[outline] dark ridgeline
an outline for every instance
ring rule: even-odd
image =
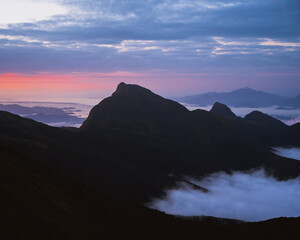
[[[209,111],[212,113],[214,113],[224,118],[228,119],[232,119],[236,118],[236,115],[232,112],[230,108],[224,104],[217,102],[215,102],[211,110]]]
[[[300,146],[299,137],[299,123],[289,127],[268,116],[254,112],[244,119],[233,116],[229,108],[221,104],[216,104],[211,112],[201,110],[189,111],[178,103],[163,98],[140,86],[121,83],[111,97],[105,99],[92,109],[90,115],[79,130],[50,127],[46,125],[5,112],[0,112],[1,182],[1,190],[5,193],[1,199],[1,204],[5,210],[1,218],[3,230],[2,234],[6,233],[19,239],[22,233],[30,239],[97,239],[101,237],[105,239],[194,239],[199,237],[250,239],[256,234],[263,236],[278,234],[284,229],[293,234],[297,230],[292,228],[299,223],[299,219],[279,219],[256,224],[233,224],[221,225],[216,223],[181,220],[132,204],[119,202],[106,195],[130,202],[144,203],[163,194],[164,188],[173,187],[186,175],[199,177],[217,171],[249,170],[253,168],[264,167],[267,171],[280,179],[295,177],[300,174],[300,162],[277,156],[270,152],[270,146],[290,144]],[[99,189],[106,194],[98,193]]]
[[[270,116],[259,111],[253,111],[245,116],[244,119],[250,121],[260,124],[264,125],[268,125],[278,129],[287,127],[287,125],[282,122],[281,121],[274,118]]]
[[[285,124],[279,120],[261,112],[257,111],[253,111],[245,116],[244,118],[237,117],[233,118],[227,118],[233,125],[246,132],[253,137],[254,137],[259,141],[269,146],[300,146],[300,135],[299,123],[289,126]]]
[[[137,85],[128,85],[124,83],[120,83],[117,88],[117,90],[113,93],[111,97],[105,99],[92,109],[87,119],[82,125],[81,130],[86,131],[98,129],[107,126],[124,128],[156,134],[158,130],[161,131],[161,126],[165,127],[176,120],[179,116],[179,119],[189,111],[187,109],[178,103],[161,97],[144,88]],[[120,124],[115,126],[112,124]]]
[[[270,124],[266,124],[260,118],[254,121],[246,119],[242,121],[234,115],[228,107],[217,102],[210,112],[201,110],[189,111],[178,103],[163,98],[140,86],[121,83],[114,94],[110,97],[105,99],[91,110],[90,115],[81,128],[81,134],[87,138],[93,139],[92,144],[103,151],[113,152],[123,158],[128,163],[166,174],[198,176],[217,171],[245,170],[262,166],[271,171],[278,177],[283,178],[299,175],[299,162],[291,160],[293,167],[283,173],[281,165],[286,165],[269,151],[269,142],[260,140],[260,136],[275,130],[275,134],[268,136],[271,140],[283,145],[288,141],[288,137],[282,138],[286,131],[278,130],[278,136],[274,138],[279,125],[288,129],[286,125],[275,119],[267,116],[274,121]],[[257,131],[257,135],[253,134],[252,130]]]
[[[204,176],[212,172],[221,171],[247,170],[264,166],[266,170],[282,180],[299,175],[300,171],[300,165],[299,161],[281,158],[270,152],[270,145],[300,144],[298,136],[294,126],[279,125],[277,120],[270,121],[271,117],[264,115],[258,118],[255,113],[252,119],[242,119],[230,114],[230,119],[222,117],[225,111],[227,117],[230,110],[226,106],[218,104],[213,113],[202,110],[189,111],[177,102],[165,99],[140,86],[121,83],[111,97],[105,99],[92,109],[88,118],[78,131],[59,128],[55,128],[10,114],[2,112],[0,120],[1,128],[0,143],[11,146],[31,158],[80,181],[98,188],[120,199],[144,203],[163,194],[164,188],[173,187],[186,175],[194,177]],[[220,108],[222,113],[220,117]]]
[[[268,93],[261,91],[257,91],[247,87],[244,88],[239,89],[229,92],[221,92],[219,93],[215,92],[211,92],[183,97],[175,98],[175,100],[180,102],[192,104],[196,104],[202,106],[212,105],[216,102],[220,102],[230,106],[237,107],[248,107],[252,108],[265,107],[278,106],[285,107],[289,107],[300,108],[300,95],[293,98],[289,98],[280,96],[273,94]]]

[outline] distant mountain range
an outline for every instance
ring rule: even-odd
[[[300,146],[299,131],[299,123],[292,126],[274,124],[255,116],[250,119],[234,117],[228,119],[222,115],[220,108],[216,111],[209,112],[202,110],[189,111],[179,103],[164,98],[140,86],[121,83],[111,97],[106,98],[93,108],[80,129],[63,129],[55,128],[1,111],[0,120],[0,143],[10,146],[36,161],[41,162],[77,180],[101,189],[110,194],[120,199],[144,203],[162,194],[165,188],[174,186],[181,181],[183,176],[197,177],[220,171],[247,170],[263,166],[277,177],[283,179],[298,176],[300,172],[300,162],[281,158],[270,152],[269,146],[278,146],[291,145]],[[281,121],[274,119],[276,123]]]
[[[236,107],[247,107],[254,108],[274,106],[300,108],[300,95],[293,98],[289,98],[268,93],[261,91],[257,91],[247,87],[229,92],[221,92],[219,93],[215,92],[211,92],[200,94],[182,97],[174,98],[174,100],[184,103],[192,104],[196,104],[200,106],[207,106],[212,105],[216,102],[220,102],[229,106]]]
[[[233,224],[225,225],[213,223],[203,223],[179,220],[154,211],[147,210],[136,204],[145,204],[153,199],[164,195],[164,190],[175,187],[184,182],[201,191],[205,189],[186,180],[186,176],[199,177],[218,171],[231,172],[237,170],[248,170],[262,167],[270,174],[281,180],[294,178],[300,175],[300,161],[277,156],[269,150],[271,146],[300,145],[300,123],[289,126],[267,115],[257,111],[250,113],[244,118],[236,117],[227,106],[217,102],[210,111],[198,110],[190,111],[180,104],[162,97],[140,86],[120,83],[114,93],[94,107],[80,129],[68,128],[56,128],[0,110],[0,188],[1,192],[0,205],[3,209],[0,215],[1,231],[4,239],[21,239],[19,232],[23,234],[22,239],[132,239],[198,239],[198,237],[217,239],[223,238],[240,239],[241,235],[248,239],[253,239],[258,232],[264,236],[274,235],[283,237],[288,233],[295,233],[295,224],[299,223],[299,219],[282,219],[254,224]],[[9,233],[16,238],[9,238]]]

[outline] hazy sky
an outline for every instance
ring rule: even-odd
[[[19,96],[104,96],[112,91],[120,81],[141,84],[161,94],[168,96],[191,94],[209,91],[226,91],[246,86],[271,92],[294,95],[300,94],[300,2],[293,0],[218,0],[45,0],[0,0],[0,93],[2,97]]]

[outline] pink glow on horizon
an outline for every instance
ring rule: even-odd
[[[65,97],[63,96],[71,97],[74,95],[80,96],[80,95],[96,89],[101,92],[112,88],[114,85],[108,82],[98,81],[89,81],[87,76],[81,76],[77,74],[54,74],[50,73],[30,74],[9,73],[5,73],[0,75],[0,97],[5,98],[14,98],[12,99],[24,98],[24,97],[28,99],[50,97]]]
[[[97,88],[103,89],[112,87],[112,85],[106,82],[94,81],[88,81],[95,78],[99,79],[104,78],[119,78],[122,76],[124,77],[125,74],[121,72],[114,73],[105,73],[77,74],[28,74],[10,73],[0,74],[0,90],[17,90],[40,89],[51,89],[56,90],[60,89],[79,90],[85,90]],[[126,76],[134,76],[133,74],[129,74]]]
[[[226,71],[221,73],[208,70],[205,72],[183,73],[179,73],[160,70],[150,70],[152,71],[140,72],[117,71],[115,72],[83,72],[61,73],[47,73],[47,72],[28,74],[16,73],[8,73],[0,74],[0,98],[19,98],[24,97],[28,98],[55,97],[98,97],[103,98],[112,94],[120,82],[124,82],[130,84],[137,84],[147,88],[160,95],[167,97],[190,95],[212,91],[230,91],[247,86],[258,90],[271,89],[267,86],[272,80],[272,85],[274,89],[283,89],[281,83],[280,79],[265,77],[264,81],[257,77],[257,73],[245,74],[246,76],[236,75]]]
[[[81,95],[101,95],[101,92],[106,95],[113,92],[118,84],[121,82],[136,84],[149,88],[154,91],[163,92],[170,92],[178,90],[183,90],[193,84],[193,79],[206,75],[190,74],[187,76],[179,74],[161,71],[143,72],[144,73],[136,72],[116,71],[118,72],[106,73],[93,72],[91,73],[84,73],[80,72],[76,73],[59,74],[49,73],[26,74],[14,73],[6,73],[0,75],[0,94],[15,98],[21,95],[53,95],[70,95],[74,94]]]
[[[9,73],[0,74],[0,97],[17,98],[25,96],[30,98],[31,97],[58,96],[70,96],[75,95],[79,96],[81,95],[86,96],[91,94],[89,93],[95,93],[95,95],[102,94],[111,93],[118,83],[122,81],[127,81],[128,79],[132,79],[142,77],[142,75],[138,73],[117,71],[112,73],[69,73],[65,74],[45,73],[31,74]]]

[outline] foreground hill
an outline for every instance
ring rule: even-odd
[[[109,153],[97,149],[87,142],[74,132],[59,128],[52,127],[27,119],[5,112],[0,112],[0,143],[10,147],[37,161],[79,181],[98,188],[121,199],[141,202],[146,200],[150,192],[154,196],[158,196],[163,193],[163,188],[168,187],[175,186],[176,182],[174,178],[154,172],[150,172],[145,169],[128,164],[120,157],[115,155],[113,151]]]
[[[94,189],[70,180],[44,167],[21,154],[14,151],[0,144],[0,185],[1,193],[0,204],[1,208],[0,223],[0,238],[9,240],[16,239],[68,239],[72,240],[81,239],[160,239],[183,239],[187,236],[191,239],[198,239],[194,236],[204,236],[209,234],[208,228],[214,227],[204,223],[197,223],[185,220],[181,220],[141,206],[119,202]],[[216,230],[223,231],[220,227],[216,226]]]
[[[247,107],[254,108],[275,106],[294,107],[300,107],[300,100],[299,96],[293,98],[289,98],[280,96],[273,94],[268,93],[261,91],[257,91],[247,87],[239,89],[229,92],[222,92],[218,93],[216,92],[212,92],[194,95],[178,98],[174,99],[180,102],[192,104],[196,104],[202,106],[212,105],[216,102],[220,102],[230,106],[237,107]]]
[[[0,188],[1,192],[0,203],[1,208],[0,221],[0,238],[8,240],[38,240],[42,239],[47,240],[59,239],[64,240],[125,239],[232,239],[251,239],[254,232],[260,236],[255,239],[261,239],[267,236],[288,237],[299,232],[297,226],[300,222],[300,218],[276,219],[259,223],[238,223],[222,219],[186,220],[167,215],[141,206],[120,202],[92,188],[69,179],[39,164],[20,153],[0,144]]]

